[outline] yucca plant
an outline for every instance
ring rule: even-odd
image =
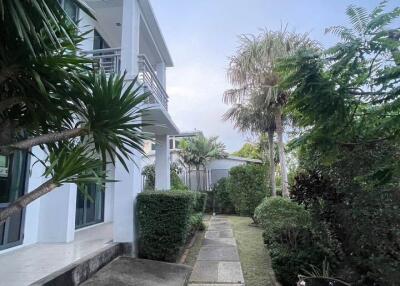
[[[107,75],[103,72],[92,71],[90,60],[80,55],[77,47],[86,35],[79,34],[76,27],[61,8],[57,0],[0,0],[0,90],[0,155],[9,155],[20,150],[31,152],[32,147],[39,146],[49,155],[45,158],[38,158],[38,162],[45,166],[44,176],[48,180],[31,192],[22,196],[0,211],[0,224],[34,200],[44,195],[65,183],[103,183],[108,179],[103,171],[104,164],[119,160],[127,170],[126,160],[132,160],[136,151],[143,153],[143,141],[149,136],[141,130],[146,124],[142,119],[144,102],[146,97],[136,79],[127,82],[124,74]],[[75,0],[76,5],[90,15],[90,11],[83,1]]]

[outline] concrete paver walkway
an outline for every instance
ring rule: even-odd
[[[238,252],[236,243],[231,226],[226,218],[219,216],[212,217],[201,248],[192,272],[189,286],[211,286],[215,285],[222,286],[244,286],[244,280]]]

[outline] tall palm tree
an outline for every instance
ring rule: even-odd
[[[183,144],[180,145],[182,149],[178,152],[183,160],[185,160],[188,166],[194,166],[196,170],[197,186],[197,190],[200,190],[200,169],[201,167],[205,168],[206,165],[210,160],[223,158],[227,156],[227,154],[225,151],[225,145],[218,141],[218,137],[213,137],[207,138],[203,135],[198,135],[184,140]],[[189,175],[190,178],[190,172]]]
[[[275,70],[278,60],[288,56],[300,49],[314,45],[314,42],[310,41],[307,34],[299,34],[285,31],[287,29],[282,29],[276,32],[265,30],[258,37],[252,36],[241,36],[240,39],[241,44],[236,55],[230,59],[230,65],[228,71],[228,78],[234,88],[226,91],[224,94],[224,101],[231,104],[247,102],[252,98],[259,98],[258,102],[264,102],[267,106],[265,112],[269,114],[269,118],[274,118],[275,128],[277,135],[282,181],[282,196],[288,196],[288,186],[286,162],[283,137],[284,131],[284,114],[283,110],[288,98],[290,92],[279,88],[280,78]]]
[[[252,96],[247,102],[239,103],[235,103],[224,115],[224,120],[232,120],[236,128],[243,132],[250,132],[261,136],[266,134],[268,138],[268,145],[263,144],[264,153],[268,155],[269,166],[267,166],[266,170],[268,174],[270,186],[272,192],[272,196],[276,196],[275,166],[274,141],[274,134],[276,127],[274,118],[271,112],[268,112],[269,105],[267,101],[260,96]]]

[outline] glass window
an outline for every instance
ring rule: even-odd
[[[0,155],[0,209],[8,207],[10,204],[24,194],[25,188],[25,180],[27,169],[27,162],[28,154],[25,152],[16,152],[9,156]],[[4,225],[0,227],[0,249],[2,249],[15,245],[21,241],[21,231],[23,215],[23,211],[22,210],[8,219]]]
[[[59,1],[61,7],[62,7],[69,18],[75,23],[77,23],[79,19],[79,9],[76,5],[72,0],[58,0],[58,3]]]
[[[104,192],[102,186],[92,183],[90,184],[82,184],[78,186],[77,198],[76,205],[76,223],[75,221],[76,228],[80,228],[97,223],[102,222],[104,218]]]
[[[94,30],[94,37],[93,48],[94,50],[101,49],[105,49],[110,48],[110,47],[104,39],[98,32],[97,30]]]
[[[169,139],[169,147],[170,149],[174,149],[174,139]]]

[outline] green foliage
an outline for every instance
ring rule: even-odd
[[[194,196],[194,201],[193,208],[194,212],[201,213],[203,213],[205,210],[206,205],[207,201],[207,197],[208,197],[207,193],[203,192],[192,192]]]
[[[235,212],[235,209],[230,197],[230,195],[228,187],[228,182],[229,178],[222,178],[214,185],[213,190],[213,195],[215,198],[215,212],[220,213],[227,214],[231,214]]]
[[[278,67],[282,79],[281,88],[293,90],[287,109],[302,132],[290,145],[298,148],[301,172],[296,178],[291,197],[309,209],[312,216],[312,230],[317,230],[319,239],[329,238],[337,243],[328,243],[327,247],[339,262],[334,268],[335,275],[355,285],[397,285],[400,277],[396,270],[400,255],[398,224],[400,152],[399,140],[400,130],[400,30],[396,25],[400,15],[400,6],[385,12],[385,1],[370,12],[361,7],[349,6],[347,12],[352,27],[335,26],[326,30],[340,37],[340,42],[326,51],[303,50],[286,59],[282,59]]]
[[[171,189],[174,190],[186,190],[188,189],[184,183],[182,181],[179,176],[179,175],[182,171],[181,167],[176,163],[171,163],[170,165],[170,169]],[[146,166],[142,169],[142,175],[145,176],[145,183],[144,190],[149,191],[154,191],[155,189],[155,164],[151,164]]]
[[[214,159],[218,159],[226,157],[225,149],[225,145],[218,141],[218,137],[213,137],[207,138],[202,135],[197,135],[197,136],[184,139],[180,141],[180,149],[179,154],[183,162],[184,163],[189,166],[195,166],[196,168],[203,167],[209,160]]]
[[[279,281],[285,286],[294,285],[297,280],[297,274],[302,273],[311,265],[320,265],[328,254],[322,245],[318,244],[317,237],[311,227],[311,218],[309,212],[302,206],[286,198],[278,197],[272,197],[264,200],[257,208],[255,212],[255,216],[262,226],[264,230],[264,241],[270,252],[272,262],[272,266]]]
[[[190,223],[190,232],[188,233],[192,234],[196,231],[198,230],[203,231],[205,228],[205,226],[203,222],[203,215],[200,211],[199,213],[195,213],[190,216],[189,225]]]
[[[167,192],[146,192],[138,194],[137,204],[139,231],[139,253],[140,257],[150,259],[175,262],[181,248],[185,242],[191,226],[191,218],[194,198],[192,192]]]
[[[240,150],[232,153],[232,155],[245,158],[256,159],[262,160],[263,158],[262,152],[260,144],[245,143]]]
[[[265,186],[265,171],[262,165],[249,165],[236,166],[230,170],[229,174],[230,176],[227,184],[227,188],[232,202],[235,208],[235,211],[241,215],[253,216],[255,208],[259,205],[262,200],[267,194],[267,190]]]

